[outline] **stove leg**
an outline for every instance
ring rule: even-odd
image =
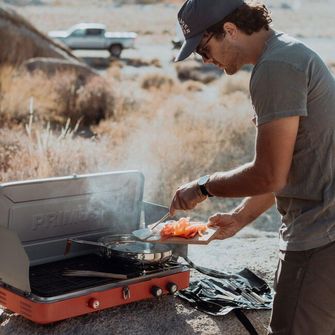
[[[0,325],[9,320],[15,313],[14,313],[11,311],[7,309],[1,309],[0,307]]]

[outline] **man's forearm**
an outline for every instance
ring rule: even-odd
[[[232,213],[238,220],[240,222],[245,226],[253,221],[264,212],[272,206],[275,202],[275,198],[272,192],[267,194],[264,194],[256,196],[246,198],[242,201],[240,205],[235,208]]]
[[[206,188],[209,193],[215,196],[222,197],[242,197],[259,195],[274,192],[278,190],[278,187],[273,179],[268,175],[259,167],[257,167],[251,162],[232,170],[225,172],[219,172],[212,174],[208,183],[206,184]]]

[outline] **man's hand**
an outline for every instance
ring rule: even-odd
[[[215,235],[215,239],[223,240],[224,239],[229,238],[233,236],[246,225],[246,223],[241,221],[235,213],[217,213],[215,214],[209,218],[208,222],[208,226],[211,227],[217,227],[219,228]]]
[[[203,195],[200,190],[200,189],[197,183],[198,179],[191,182],[181,186],[177,190],[175,194],[171,203],[169,211],[171,216],[175,215],[176,210],[189,210],[195,208],[197,204],[207,199],[207,196]]]
[[[273,193],[266,194],[245,198],[232,212],[228,213],[217,213],[212,216],[208,219],[208,227],[217,227],[219,228],[215,235],[215,239],[225,239],[233,236],[240,230],[256,219],[258,217],[273,205],[275,201],[275,198]]]

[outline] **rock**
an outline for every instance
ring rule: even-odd
[[[36,71],[41,71],[50,76],[54,75],[58,71],[71,71],[71,70],[75,72],[79,75],[87,78],[91,76],[98,76],[98,73],[97,73],[85,64],[79,63],[74,63],[68,60],[42,57],[38,57],[36,58],[31,58],[23,62],[22,66],[27,70],[32,73]]]
[[[81,119],[80,126],[88,127],[92,124],[96,124],[107,115],[113,115],[113,93],[103,77],[76,57],[67,47],[54,41],[34,27],[31,23],[11,9],[0,6],[0,39],[2,43],[0,50],[0,84],[1,90],[0,99],[1,107],[0,122],[26,122],[27,107],[29,99],[34,96],[35,108],[34,112],[38,120],[64,125],[70,118],[72,127]],[[20,100],[15,99],[20,91]]]
[[[33,26],[31,23],[11,9],[3,6],[0,9],[0,39],[2,43],[2,46],[0,50],[0,65],[6,64],[19,65],[30,58],[43,57],[65,59],[76,64],[81,63],[68,48],[52,40]]]

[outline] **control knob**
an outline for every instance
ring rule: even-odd
[[[171,294],[173,294],[177,292],[178,288],[177,284],[173,283],[174,282],[169,282],[166,287],[167,291]]]
[[[100,301],[94,298],[91,298],[88,302],[88,306],[93,309],[98,309],[100,306]]]
[[[151,289],[151,294],[155,297],[159,297],[163,295],[163,291],[160,287],[156,286],[153,286]]]

